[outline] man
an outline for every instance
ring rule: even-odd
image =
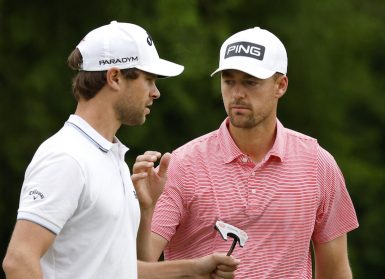
[[[277,102],[285,93],[288,86],[286,50],[281,41],[269,31],[256,27],[239,32],[228,38],[221,46],[219,68],[212,74],[221,73],[221,89],[224,106],[228,116],[217,130],[196,139],[172,152],[165,189],[156,206],[152,227],[152,238],[146,260],[157,260],[163,249],[166,259],[192,258],[214,252],[229,249],[230,243],[224,241],[214,227],[216,221],[220,220],[245,231],[249,236],[244,248],[236,247],[233,253],[243,263],[236,272],[236,278],[312,278],[312,264],[310,242],[313,246],[315,257],[315,272],[317,278],[352,278],[347,255],[347,232],[358,227],[357,218],[342,175],[333,157],[319,145],[315,139],[285,128],[277,118]]]
[[[192,260],[152,264],[137,262],[136,245],[141,250],[140,236],[148,226],[150,216],[164,184],[170,155],[153,152],[146,162],[135,166],[132,178],[137,187],[136,192],[130,177],[130,172],[124,160],[124,155],[128,149],[114,136],[122,124],[131,126],[143,124],[153,102],[161,96],[155,84],[157,76],[175,76],[183,72],[184,67],[159,58],[152,39],[145,30],[134,24],[112,22],[90,32],[69,56],[68,63],[70,67],[79,71],[73,81],[73,92],[78,103],[75,114],[71,115],[62,129],[39,147],[26,171],[25,178],[21,192],[17,221],[3,265],[7,278],[12,279],[49,278],[114,279],[142,278],[207,278],[211,275],[221,278],[232,278],[238,261],[221,254],[215,254]],[[141,187],[139,183],[148,176],[149,168],[161,157],[159,170],[151,176],[160,185],[158,189]]]

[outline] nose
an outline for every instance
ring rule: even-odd
[[[153,87],[150,93],[150,94],[153,99],[157,99],[160,98],[160,92],[155,84],[156,83],[154,83]]]
[[[231,92],[234,99],[239,99],[243,98],[245,94],[244,93],[242,89],[242,86],[238,84],[236,84],[231,90],[233,91]]]

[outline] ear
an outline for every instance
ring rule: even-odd
[[[279,77],[278,78],[276,81],[276,85],[277,89],[276,92],[276,96],[278,99],[282,97],[285,93],[287,91],[288,85],[288,77],[285,75],[283,75]]]
[[[120,82],[121,74],[119,69],[115,67],[114,67],[110,69],[109,69],[106,74],[106,84],[107,84],[112,88],[116,90],[118,90],[120,87]]]

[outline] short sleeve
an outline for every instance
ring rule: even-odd
[[[332,240],[358,227],[358,223],[356,213],[353,204],[346,187],[344,178],[334,158],[325,150],[320,147],[318,149],[318,168],[317,179],[320,191],[320,199],[317,211],[316,222],[313,234],[312,240],[316,242],[324,243]]]
[[[19,208],[17,218],[31,221],[41,225],[56,234],[58,234],[66,222],[73,214],[77,208],[80,196],[84,186],[84,176],[80,166],[76,160],[68,154],[62,153],[52,154],[36,155],[28,167],[26,173],[24,182],[21,191]]]

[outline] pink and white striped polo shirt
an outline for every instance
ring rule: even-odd
[[[220,220],[240,228],[247,232],[249,238],[244,247],[236,247],[233,253],[241,262],[235,278],[296,278],[312,278],[310,242],[326,242],[358,227],[357,218],[342,175],[333,157],[319,145],[315,139],[285,128],[277,119],[277,135],[274,145],[262,162],[256,164],[240,151],[230,136],[227,126],[228,120],[224,120],[219,129],[196,139],[179,148],[173,152],[168,172],[168,179],[164,192],[158,201],[153,220],[152,230],[169,241],[164,253],[166,259],[194,258],[217,252],[228,252],[232,239],[225,242],[214,228],[215,221]]]

